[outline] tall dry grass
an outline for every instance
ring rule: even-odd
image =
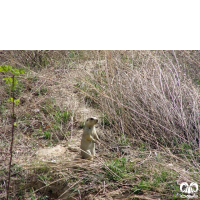
[[[88,92],[95,91],[96,96],[93,96],[94,101],[99,104],[101,108],[115,128],[119,132],[133,136],[136,139],[140,139],[151,145],[151,147],[176,147],[182,144],[188,144],[194,149],[200,148],[200,113],[199,109],[200,105],[200,101],[199,90],[190,77],[189,68],[178,62],[176,52],[150,51],[104,51],[105,61],[96,63],[97,67],[92,71],[92,75],[86,74],[87,80],[82,80],[87,84]]]

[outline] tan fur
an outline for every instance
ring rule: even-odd
[[[98,139],[99,140],[98,136],[96,132],[95,125],[98,121],[98,119],[94,117],[93,117],[86,119],[85,126],[83,132],[81,143],[81,149],[84,151],[81,151],[81,154],[82,158],[87,159],[93,160],[93,158],[95,155],[95,142],[96,144]]]

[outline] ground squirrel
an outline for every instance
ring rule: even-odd
[[[96,144],[98,139],[99,140],[98,136],[96,132],[95,126],[94,126],[98,121],[98,119],[94,117],[93,117],[86,119],[85,126],[83,132],[81,143],[81,149],[85,151],[81,151],[81,154],[82,158],[87,159],[93,160],[93,158],[95,155],[95,142]]]

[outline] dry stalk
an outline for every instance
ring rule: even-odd
[[[10,151],[10,156],[8,172],[8,176],[7,191],[6,189],[7,193],[6,199],[8,200],[9,198],[9,189],[10,183],[11,169],[12,157],[13,153],[12,155],[13,148],[14,132],[15,115],[14,108],[15,108],[14,97],[14,80],[15,76],[13,74],[12,81],[13,79],[12,86],[12,96],[13,100],[12,103],[13,101],[12,108],[12,125],[11,136]]]
[[[82,180],[86,177],[84,177],[82,178],[75,183],[63,193],[57,198],[58,200],[72,188],[76,185]]]

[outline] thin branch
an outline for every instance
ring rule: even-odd
[[[9,191],[10,181],[11,171],[12,155],[13,146],[14,132],[15,115],[14,110],[15,103],[14,102],[14,85],[15,77],[13,74],[12,80],[13,78],[12,86],[11,90],[12,90],[13,106],[12,104],[12,133],[11,137],[10,152],[10,159],[9,163],[8,176],[7,191],[7,197],[6,199],[8,200],[9,198]]]

